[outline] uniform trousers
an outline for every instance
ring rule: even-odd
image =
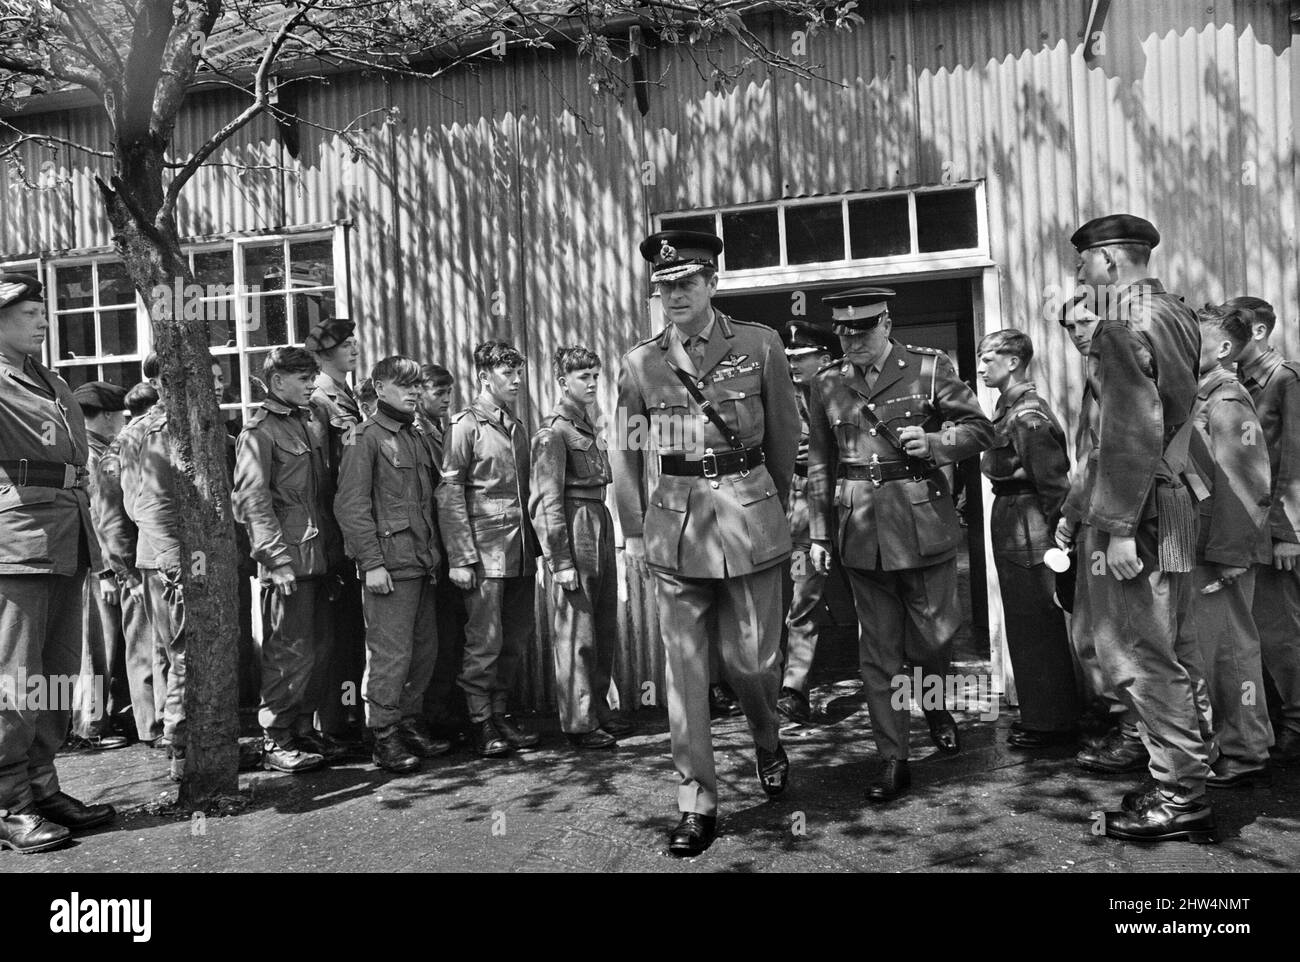
[[[1194,570],[1192,616],[1195,636],[1201,650],[1212,711],[1211,718],[1216,743],[1221,754],[1217,769],[1222,776],[1259,768],[1268,762],[1268,750],[1273,741],[1264,686],[1260,639],[1251,611],[1255,588],[1255,570],[1248,571],[1230,584],[1209,595],[1200,594],[1203,588],[1218,578],[1217,568],[1199,564]]]
[[[920,568],[895,570],[846,568],[859,623],[859,661],[869,713],[878,752],[883,759],[907,760],[909,751],[910,703],[895,696],[901,682],[907,681],[904,664],[920,667],[928,678],[935,678],[945,691],[953,640],[962,622],[958,605],[956,558]],[[923,692],[913,692],[913,697],[920,699]]]
[[[553,646],[561,728],[567,734],[582,734],[598,729],[609,716],[608,697],[618,636],[618,588],[612,517],[602,501],[568,498],[564,504],[572,557],[577,573],[578,587],[568,592],[549,578],[554,627]]]
[[[179,570],[165,570],[143,569],[143,603],[153,641],[156,661],[162,676],[164,696],[162,700],[163,732],[175,748],[184,751],[187,739],[187,729],[184,703],[187,673],[185,647],[185,613]]]
[[[329,699],[342,702],[342,692],[328,691],[326,687],[334,637],[328,578],[306,578],[297,580],[293,594],[284,596],[271,585],[261,585],[261,604],[263,631],[261,650],[261,701],[258,718],[266,734],[282,746],[287,746],[292,733],[303,732],[313,728],[313,714]]]
[[[1252,611],[1259,633],[1270,715],[1273,720],[1274,733],[1280,737],[1284,730],[1300,736],[1300,570],[1279,571],[1270,565],[1255,565],[1256,580]]]
[[[72,731],[79,736],[90,737],[110,734],[119,720],[125,722],[132,709],[126,662],[126,646],[122,607],[105,601],[100,591],[100,577],[88,575],[84,591],[82,659],[77,699],[72,718]],[[124,594],[114,582],[109,582],[119,602]]]
[[[660,629],[666,650],[666,677],[671,749],[680,781],[678,799],[679,811],[716,815],[718,804],[718,788],[712,745],[708,691],[711,628],[716,626],[717,648],[724,674],[742,707],[755,745],[771,752],[780,744],[776,705],[780,679],[779,658],[782,564],[753,573],[727,578],[688,578],[653,567]]]
[[[317,657],[323,663],[322,696],[317,705],[321,731],[334,735],[345,735],[352,723],[361,724],[361,714],[359,698],[366,661],[366,632],[363,597],[364,587],[351,566],[346,570],[326,580],[334,599],[329,601],[329,620],[332,626],[333,642],[328,652]]]
[[[806,693],[807,681],[819,639],[819,621],[828,574],[816,570],[809,560],[807,550],[796,549],[792,555],[790,580],[791,588],[785,622],[785,661],[782,687]]]
[[[15,811],[61,791],[53,758],[67,735],[75,677],[79,668],[82,640],[81,609],[86,571],[83,567],[73,575],[37,574],[0,574],[0,810]],[[36,704],[31,679],[45,679],[44,704]]]
[[[423,701],[437,654],[437,629],[434,582],[426,575],[392,581],[392,591],[384,596],[367,591],[363,595],[366,630],[366,663],[362,686],[366,707],[366,726],[372,729],[384,728],[421,714]]]
[[[1054,604],[1055,576],[1043,563],[1028,566],[995,556],[1003,605],[1007,645],[1016,683],[1021,727],[1028,731],[1055,732],[1072,729],[1078,722],[1080,707],[1072,657],[1064,613]]]
[[[450,581],[448,564],[444,559],[440,566],[436,595],[438,630],[438,652],[432,677],[426,693],[424,707],[426,716],[436,724],[447,726],[461,724],[467,717],[464,698],[457,683],[461,671],[465,644],[465,628],[467,617],[465,606],[465,593]]]
[[[1149,770],[1163,792],[1177,801],[1186,802],[1203,796],[1210,763],[1208,696],[1200,652],[1190,617],[1192,574],[1165,572],[1157,567],[1157,526],[1154,517],[1140,522],[1134,534],[1143,569],[1134,579],[1117,580],[1103,563],[1110,535],[1089,525],[1083,525],[1074,628],[1093,640],[1106,683],[1138,717],[1140,735],[1150,755]]]
[[[127,590],[123,588],[119,593],[123,632],[125,643],[125,668],[129,689],[130,704],[138,736],[141,741],[151,741],[161,735],[166,681],[155,648],[142,590]]]
[[[459,684],[464,692],[471,722],[482,722],[492,715],[507,712],[509,696],[523,652],[531,644],[535,626],[535,577],[528,575],[504,578],[481,577],[476,588],[463,592],[467,614],[464,650]]]

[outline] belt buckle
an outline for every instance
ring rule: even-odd
[[[869,479],[876,488],[880,487],[883,482],[883,471],[877,455],[873,455],[871,460],[867,465],[867,470]]]
[[[703,477],[707,479],[713,479],[719,477],[717,455],[713,453],[712,449],[708,449],[701,461]],[[710,460],[712,463],[712,470],[710,473]]]
[[[64,463],[64,476],[62,486],[66,490],[77,486],[79,472],[76,465]]]

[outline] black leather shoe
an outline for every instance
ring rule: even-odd
[[[1225,789],[1249,788],[1254,786],[1257,782],[1269,779],[1269,771],[1262,767],[1223,774],[1212,771],[1205,781],[1208,788]]]
[[[617,739],[607,731],[599,728],[588,732],[567,734],[567,738],[573,747],[580,750],[595,750],[616,747]]]
[[[1122,797],[1121,806],[1123,810],[1131,812],[1138,812],[1144,808],[1149,806],[1159,799],[1161,794],[1158,785],[1145,791],[1135,791],[1127,793]]]
[[[721,683],[716,683],[709,686],[709,700],[711,717],[735,717],[743,714],[743,710],[728,686]]]
[[[399,774],[405,774],[417,771],[420,767],[420,759],[408,749],[398,724],[375,730],[372,761],[379,768]]]
[[[10,849],[21,854],[30,854],[48,850],[63,844],[69,840],[72,833],[67,827],[45,819],[31,807],[20,813],[0,810],[0,849]]]
[[[1270,750],[1270,760],[1275,764],[1283,766],[1293,765],[1300,762],[1300,734],[1285,728],[1276,739],[1274,746]]]
[[[769,797],[775,797],[784,792],[787,786],[790,763],[783,746],[778,743],[777,748],[770,752],[756,745],[756,773],[762,788]]]
[[[669,851],[674,855],[681,857],[690,857],[698,855],[708,849],[716,837],[717,817],[697,813],[689,812],[682,814],[681,820],[671,834],[669,846]]]
[[[784,686],[780,691],[777,704],[777,709],[782,718],[789,722],[799,724],[809,724],[811,720],[811,710],[808,698],[804,693]]]
[[[1012,748],[1028,751],[1039,750],[1066,744],[1074,744],[1078,737],[1078,732],[1073,729],[1069,729],[1057,731],[1041,731],[1025,729],[1013,725],[1007,736],[1007,745]]]
[[[328,735],[312,729],[294,735],[294,746],[304,752],[321,756],[326,763],[337,761],[349,754],[350,750],[348,746]]]
[[[910,773],[908,762],[902,759],[886,759],[882,773],[876,782],[867,789],[866,797],[869,802],[878,803],[890,801],[906,793],[911,785]]]
[[[505,739],[494,723],[493,719],[489,718],[475,725],[471,733],[471,740],[475,751],[481,757],[497,757],[508,754],[513,750],[510,742]]]
[[[512,747],[518,749],[535,747],[541,740],[539,734],[528,731],[511,715],[507,713],[497,713],[492,715],[492,720],[500,733]]]
[[[1103,835],[1130,841],[1155,842],[1183,839],[1197,843],[1206,844],[1218,841],[1215,819],[1211,807],[1201,800],[1177,804],[1158,795],[1153,798],[1144,798],[1136,811],[1125,810],[1103,813]]]
[[[600,724],[600,728],[616,738],[630,737],[636,730],[635,724],[617,715],[611,715]]]
[[[111,805],[105,804],[87,805],[63,792],[59,792],[48,798],[36,801],[33,807],[37,815],[49,821],[65,827],[72,832],[80,832],[106,824],[114,820],[117,812]]]
[[[1100,749],[1085,749],[1076,754],[1076,764],[1085,770],[1108,774],[1117,774],[1146,770],[1149,760],[1149,755],[1141,739],[1115,732]]]
[[[418,720],[413,718],[408,718],[401,721],[398,726],[404,745],[414,754],[422,758],[434,758],[448,753],[452,747],[450,742],[432,737]]]
[[[955,754],[960,752],[960,741],[957,725],[951,714],[946,710],[940,710],[926,711],[925,714],[933,743],[943,754]]]
[[[321,768],[326,760],[321,754],[309,751],[299,740],[283,746],[270,739],[266,739],[262,760],[263,767],[269,770],[293,774],[300,774]]]
[[[126,737],[114,734],[102,735],[81,736],[74,734],[70,734],[64,744],[64,750],[71,752],[96,752],[120,749],[127,747],[130,743]]]

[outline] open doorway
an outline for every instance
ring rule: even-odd
[[[975,390],[975,300],[979,276],[963,276],[884,281],[869,277],[776,288],[720,291],[713,300],[717,309],[742,321],[761,322],[777,329],[790,318],[830,324],[830,310],[821,303],[822,297],[862,286],[888,286],[898,294],[891,304],[894,338],[900,342],[941,349],[951,357],[962,379]],[[984,535],[984,515],[978,457],[959,463],[954,473],[954,493],[968,535],[958,559],[960,597],[964,623],[954,645],[954,661],[981,661],[990,659],[989,622]],[[856,624],[852,600],[845,582],[832,578],[825,599],[833,623],[845,629]]]

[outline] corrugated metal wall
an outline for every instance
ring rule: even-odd
[[[654,212],[909,184],[985,179],[992,252],[1000,278],[1001,324],[1028,328],[1039,344],[1039,386],[1066,414],[1081,386],[1078,360],[1043,308],[1074,273],[1068,236],[1082,220],[1119,209],[1149,216],[1165,234],[1152,269],[1193,303],[1249,291],[1281,306],[1280,347],[1298,356],[1296,203],[1289,3],[1268,0],[1113,2],[1099,58],[1085,63],[1080,49],[1088,4],[1082,0],[883,0],[861,9],[869,22],[852,33],[828,31],[800,39],[793,24],[766,18],[755,27],[776,48],[820,67],[833,84],[752,69],[728,94],[714,91],[709,66],[682,49],[645,51],[650,113],[589,93],[588,67],[571,55],[536,50],[429,84],[354,76],[298,83],[294,92],[308,122],[354,130],[360,154],[332,132],[301,124],[299,156],[291,158],[274,123],[264,118],[240,133],[217,155],[223,163],[286,164],[291,172],[211,169],[190,184],[180,213],[187,235],[348,220],[352,299],[367,364],[396,350],[446,363],[469,390],[472,346],[486,336],[509,336],[529,354],[529,429],[550,406],[549,356],[558,344],[584,341],[604,355],[611,383],[617,356],[649,326],[644,269],[634,249]],[[108,241],[91,174],[104,163],[63,152],[43,175],[55,188],[31,195],[4,170],[0,230],[7,254],[94,246]],[[662,653],[642,573],[624,579],[619,684],[627,701],[648,681],[662,687]],[[240,108],[228,95],[193,97],[176,133],[179,153]],[[108,147],[95,110],[22,118],[23,128]],[[553,697],[546,631],[521,683],[528,700],[544,705]],[[27,147],[28,168],[39,175],[49,152]],[[612,410],[612,382],[601,399]]]

